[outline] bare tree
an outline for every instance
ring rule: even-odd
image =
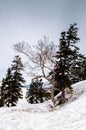
[[[54,93],[54,76],[52,75],[53,76],[48,76],[49,72],[52,72],[54,67],[55,62],[54,61],[54,57],[52,56],[56,55],[56,51],[57,47],[54,43],[55,42],[49,41],[49,38],[45,37],[44,38],[44,39],[38,41],[37,45],[32,45],[32,46],[29,44],[24,42],[20,42],[14,45],[14,49],[20,53],[24,54],[28,59],[27,63],[25,63],[26,69],[25,69],[27,74],[31,77],[36,79],[39,78],[43,78],[50,82],[52,86],[51,95],[51,99],[53,103],[54,107],[55,106]]]
[[[45,37],[44,38],[43,40],[39,40],[37,44],[38,45],[32,45],[32,46],[29,44],[24,42],[20,42],[14,45],[14,49],[19,52],[25,55],[25,57],[26,55],[28,59],[27,63],[25,63],[26,68],[26,72],[30,77],[35,78],[40,78],[42,77],[49,81],[51,84],[52,82],[51,77],[48,77],[48,72],[49,74],[50,70],[51,72],[54,64],[54,59],[51,58],[55,55],[56,51],[56,45],[51,41],[50,43],[49,38]]]

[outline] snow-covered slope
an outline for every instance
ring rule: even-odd
[[[49,107],[49,104],[52,102],[47,102],[45,103],[32,105],[27,103],[27,102],[24,97],[24,99],[19,101],[18,105],[16,107],[4,108],[0,108],[0,130],[86,130],[86,81],[82,81],[82,82],[74,84],[73,86],[74,90],[74,94],[70,103],[70,101],[63,106],[57,106],[52,112],[52,108]],[[25,90],[23,90],[24,94],[25,96]]]

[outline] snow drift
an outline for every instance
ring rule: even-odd
[[[8,108],[6,107],[4,107],[0,108],[0,130],[86,130],[86,80],[81,82],[80,82],[73,85],[74,93],[74,94],[65,105],[61,106],[57,106],[54,110],[50,107],[51,102],[50,101],[48,102],[37,104],[28,104],[24,97],[23,100],[20,100],[17,106]],[[25,97],[25,89],[23,89],[24,95]]]

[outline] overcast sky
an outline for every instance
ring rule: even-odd
[[[0,80],[1,80],[5,72],[10,65],[13,59],[13,58],[16,54],[13,49],[13,44],[15,44],[18,42],[23,41],[27,42],[31,44],[36,44],[39,39],[43,38],[44,35],[49,36],[50,40],[53,40],[57,45],[61,31],[66,31],[69,26],[69,24],[77,23],[77,27],[79,27],[79,36],[81,40],[80,41],[78,44],[78,45],[80,48],[82,53],[86,55],[86,9],[86,0],[0,0]]]

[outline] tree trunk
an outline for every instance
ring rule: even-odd
[[[55,81],[55,77],[53,73],[52,80],[52,85],[51,94],[51,98],[54,108],[55,106],[55,102],[54,95],[54,91]]]
[[[65,102],[65,89],[66,88],[62,87],[62,91],[61,98],[61,104],[64,104]]]

